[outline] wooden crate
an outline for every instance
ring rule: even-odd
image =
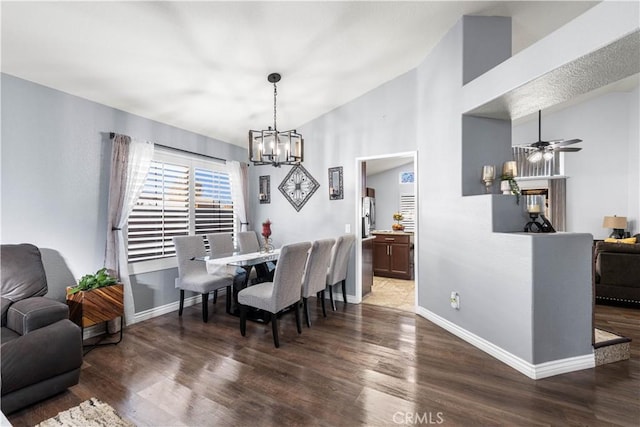
[[[124,315],[123,284],[118,284],[87,291],[80,291],[69,296],[69,288],[67,288],[67,302],[70,313],[69,318],[75,323],[84,328],[108,321]]]

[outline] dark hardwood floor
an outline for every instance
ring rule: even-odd
[[[98,348],[86,355],[80,383],[63,393],[8,417],[13,426],[34,425],[93,396],[110,404],[125,418],[140,426],[265,426],[298,425],[340,426],[412,424],[471,425],[613,425],[636,426],[640,425],[640,309],[596,306],[596,326],[633,338],[631,360],[535,381],[530,379],[424,319],[411,313],[372,305],[341,305],[325,319],[320,316],[312,299],[312,328],[297,334],[293,315],[281,319],[280,349],[274,349],[270,326],[248,322],[246,338],[240,336],[238,318],[224,314],[224,303],[219,301],[206,324],[202,324],[200,306],[187,308],[182,318],[172,313],[128,327],[120,345]]]

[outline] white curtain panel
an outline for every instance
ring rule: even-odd
[[[108,232],[105,267],[116,275],[124,286],[125,321],[128,325],[134,319],[135,311],[131,283],[128,272],[128,261],[126,227],[129,216],[143,188],[153,157],[154,145],[149,142],[136,140],[124,135],[116,135],[113,140],[109,196],[108,223]],[[114,326],[110,324],[110,332]]]
[[[248,231],[248,211],[247,206],[249,205],[248,200],[247,172],[248,165],[235,161],[228,161],[229,171],[231,179],[232,193],[237,215],[241,225],[240,231]]]

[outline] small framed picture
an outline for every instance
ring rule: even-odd
[[[270,204],[270,176],[259,176],[259,200],[260,204]]]
[[[329,196],[330,200],[336,200],[343,199],[343,167],[334,167],[328,169],[328,178]]]
[[[414,172],[400,172],[399,175],[399,183],[402,184],[413,184],[414,182]]]

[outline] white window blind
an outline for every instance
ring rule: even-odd
[[[172,240],[173,236],[189,234],[189,167],[153,161],[144,188],[129,218],[128,225],[128,254],[130,262],[166,257],[175,255]]]
[[[195,168],[195,234],[202,234],[218,232],[234,232],[235,218],[233,207],[230,178],[228,173],[198,168]]]
[[[234,232],[236,225],[230,178],[225,164],[207,161],[198,158],[161,150],[157,150],[142,192],[129,218],[128,225],[128,259],[130,263],[161,259],[175,256],[175,249],[172,240],[173,236],[200,234],[216,232]]]
[[[415,194],[400,194],[400,212],[404,218],[401,223],[405,228],[404,230],[408,232],[415,232]]]

